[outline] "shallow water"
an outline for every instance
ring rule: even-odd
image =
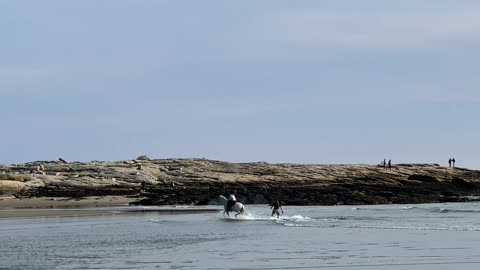
[[[221,212],[215,213],[187,215],[161,215],[150,212],[143,215],[134,215],[56,218],[0,219],[0,269],[253,269],[452,269],[457,266],[466,269],[478,269],[480,265],[480,204],[476,203],[454,204],[392,205],[372,206],[284,207],[285,215],[282,219],[271,218],[269,208],[265,205],[246,205],[248,216],[237,219],[222,218]]]

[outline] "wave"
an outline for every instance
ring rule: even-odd
[[[236,218],[233,214],[229,217],[220,217],[221,220],[232,221],[262,221],[269,220],[272,218],[266,217],[262,217],[254,216],[250,214],[246,214],[242,215],[238,215]]]
[[[150,219],[149,221],[153,223],[164,223],[164,221],[156,219]]]
[[[375,208],[366,206],[364,207],[352,207],[351,210],[356,210],[368,211],[379,212],[389,212],[394,211],[399,209],[404,210],[418,209],[417,208],[419,207],[413,206],[402,206],[398,208],[390,208],[392,207],[386,208]]]
[[[312,224],[307,224],[291,223],[284,223],[281,225],[288,227],[314,227],[314,225]]]
[[[443,227],[425,226],[387,226],[389,225],[384,226],[364,225],[354,225],[347,227],[350,228],[374,229],[396,230],[414,230],[441,231],[480,231],[480,227],[460,227],[450,226],[452,227],[447,226]]]
[[[432,207],[410,206],[402,206],[398,208],[390,208],[392,207],[384,208],[374,208],[366,206],[367,207],[353,207],[350,209],[354,211],[358,211],[385,212],[389,212],[401,210],[401,211],[410,210],[417,210],[430,212],[441,213],[480,213],[480,206],[479,209],[464,209],[454,208],[436,207]]]
[[[282,220],[289,220],[291,219],[296,220],[300,220],[303,218],[300,216],[295,216],[291,217],[287,216],[281,216],[278,220],[276,217],[261,215],[256,215],[251,213],[247,213],[243,215],[238,215],[236,218],[233,214],[229,217],[221,217],[221,219],[228,220],[241,220],[246,221],[244,220],[251,221],[263,221]]]
[[[260,215],[256,215],[249,213],[237,216],[237,218],[231,216],[230,218],[224,217],[220,218],[221,220],[234,222],[237,221],[272,221],[277,224],[289,227],[312,227],[316,226],[315,224],[318,220],[305,216],[299,215],[295,215],[291,216],[285,215],[279,218],[268,216]]]
[[[340,216],[338,217],[330,217],[327,219],[335,219],[339,221],[352,221],[350,220],[359,221],[369,221],[382,220],[385,218],[383,217],[365,216]]]
[[[324,219],[320,219],[324,222],[338,222],[342,220],[346,220],[345,219],[339,218],[322,218]]]
[[[287,220],[300,221],[298,222],[307,221],[312,221],[312,219],[308,217],[299,215],[295,215],[291,217],[286,216],[283,218]]]
[[[452,209],[436,207],[431,208],[427,209],[427,211],[438,213],[480,213],[480,210],[470,209]]]

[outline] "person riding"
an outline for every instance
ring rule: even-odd
[[[282,207],[281,206],[280,202],[277,199],[273,204],[272,202],[270,209],[272,209],[273,208],[271,216],[275,216],[273,215],[276,214],[278,219],[280,216],[280,209],[282,213],[282,216],[284,212]]]
[[[228,201],[227,204],[227,212],[230,212],[232,207],[234,206],[236,202],[236,198],[233,192],[232,191],[229,195]]]

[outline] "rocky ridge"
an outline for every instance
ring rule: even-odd
[[[480,194],[480,171],[457,168],[442,167],[436,164],[395,164],[390,171],[376,165],[330,165],[308,164],[271,164],[263,162],[243,163],[233,163],[202,159],[153,159],[143,156],[134,160],[113,162],[93,161],[87,163],[60,161],[41,161],[11,165],[0,165],[0,196],[11,195],[18,197],[37,197],[41,196],[72,197],[117,195],[138,196],[138,203],[147,205],[198,204],[207,204],[222,194],[235,191],[238,200],[247,203],[267,203],[276,198],[289,205],[377,204],[394,203],[418,203],[468,200]]]

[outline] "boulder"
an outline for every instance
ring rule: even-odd
[[[150,158],[148,156],[144,155],[137,157],[137,160],[146,161],[150,161]]]

